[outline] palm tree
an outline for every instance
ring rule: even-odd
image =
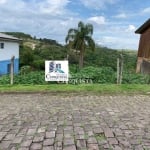
[[[93,39],[92,40],[93,29],[93,25],[91,24],[84,24],[84,23],[80,21],[78,24],[78,29],[72,29],[72,28],[68,30],[68,33],[66,37],[66,43],[67,43],[71,44],[71,48],[74,48],[77,52],[77,50],[80,51],[79,64],[79,65],[80,70],[83,66],[84,55],[86,46],[87,46],[93,50],[94,52],[95,47],[95,43]]]

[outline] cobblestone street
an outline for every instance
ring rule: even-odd
[[[150,96],[136,95],[132,95],[128,96],[122,95],[111,96],[107,95],[99,96],[93,96],[69,94],[57,96],[49,94],[1,94],[0,99],[0,150],[106,150],[150,150]]]

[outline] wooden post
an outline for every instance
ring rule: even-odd
[[[120,75],[119,71],[120,73],[120,67],[119,66],[120,62],[119,64],[120,61],[118,57],[117,60],[117,84],[119,84],[119,80],[120,76],[119,73]]]
[[[121,53],[120,60],[120,85],[122,83],[122,79],[123,71],[123,55]]]
[[[14,71],[14,62],[15,56],[12,56],[11,60],[10,69],[10,84],[13,85]]]
[[[121,53],[120,58],[117,58],[117,84],[121,84],[122,82],[123,68],[123,57]]]

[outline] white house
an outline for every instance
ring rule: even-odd
[[[8,35],[1,33],[0,34],[0,75],[2,75],[10,73],[10,62],[13,55],[15,57],[14,64],[14,73],[17,74],[19,70],[19,42],[20,40],[18,38]]]

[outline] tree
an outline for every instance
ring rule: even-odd
[[[30,47],[21,45],[20,48],[21,49],[20,52],[20,62],[21,66],[26,65],[31,65],[34,59],[34,56],[33,51]]]
[[[84,23],[80,21],[78,24],[78,29],[74,29],[72,28],[68,30],[68,33],[65,40],[66,40],[66,43],[69,43],[70,46],[77,51],[80,51],[79,64],[79,65],[80,70],[83,66],[84,57],[85,49],[87,46],[93,50],[94,52],[95,47],[95,43],[93,39],[92,40],[93,29],[93,25],[91,24],[84,24]]]

